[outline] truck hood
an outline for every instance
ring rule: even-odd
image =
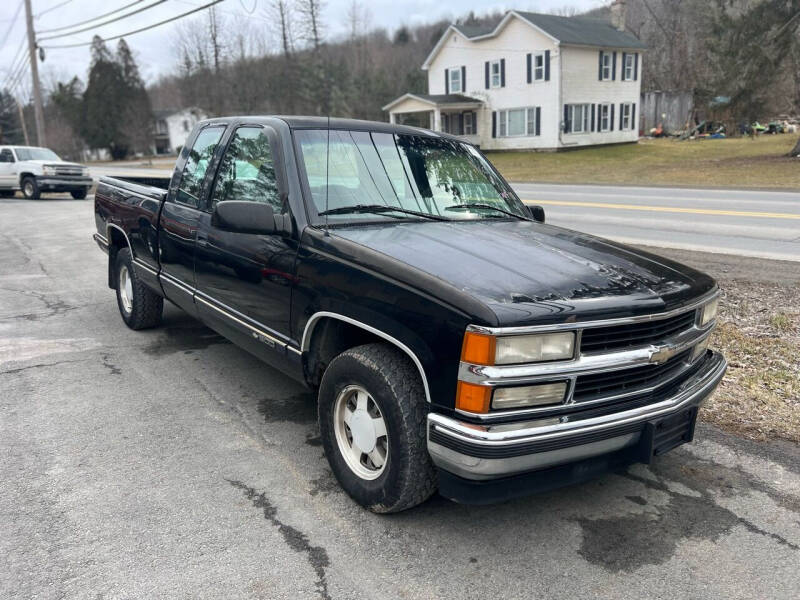
[[[518,325],[628,316],[664,311],[679,307],[714,289],[715,283],[711,277],[678,263],[646,252],[582,233],[530,221],[480,221],[436,222],[370,225],[336,229],[334,234],[403,263],[412,271],[422,271],[486,304],[496,316],[498,325]],[[409,282],[413,282],[413,273],[409,273]]]
[[[31,160],[19,161],[28,164],[43,166],[56,166],[61,167],[65,166],[82,168],[85,166],[80,164],[65,161],[57,160]]]

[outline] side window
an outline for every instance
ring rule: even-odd
[[[10,149],[3,149],[0,153],[0,162],[11,163],[15,162],[12,154]]]
[[[271,205],[276,213],[285,213],[288,207],[282,206],[274,166],[273,155],[267,133],[261,127],[240,127],[236,131],[221,161],[211,199],[211,210],[218,202],[231,200],[266,203]]]
[[[189,153],[182,175],[176,199],[179,202],[199,208],[200,196],[203,180],[209,163],[225,128],[221,127],[209,127],[200,132]]]

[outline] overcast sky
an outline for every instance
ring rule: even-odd
[[[122,34],[180,14],[206,3],[210,0],[169,0],[149,10],[103,27],[49,41],[41,39],[61,32],[44,33],[45,30],[67,26],[130,4],[132,0],[31,0],[35,17],[34,26],[42,46],[86,42],[96,33],[104,37]],[[605,4],[602,0],[521,0],[517,1],[471,0],[361,0],[360,5],[368,9],[371,26],[393,30],[402,24],[418,24],[463,15],[472,10],[479,14],[512,8],[542,12],[573,8],[581,11]],[[177,62],[174,41],[178,23],[170,23],[149,31],[125,37],[134,52],[144,78],[149,82],[174,70]],[[25,40],[24,8],[14,17],[24,0],[0,0],[0,86],[7,85],[10,66]],[[89,62],[88,47],[81,48],[47,50],[45,63],[40,63],[41,78],[46,86],[55,80],[65,81],[76,75],[85,81]],[[269,24],[267,9],[272,0],[226,0],[216,7],[231,28],[245,18],[254,30],[262,30],[266,40]],[[327,37],[334,37],[347,31],[347,13],[354,0],[323,0],[324,10],[323,16]],[[30,76],[16,93],[25,99],[30,93]],[[150,4],[156,0],[148,0],[117,14],[122,14]]]

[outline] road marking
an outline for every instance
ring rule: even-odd
[[[526,203],[545,205],[566,206],[596,208],[602,208],[643,211],[680,213],[733,216],[764,218],[800,220],[800,214],[724,210],[661,206],[634,205],[624,204],[593,202],[559,201],[548,200],[522,199]]]

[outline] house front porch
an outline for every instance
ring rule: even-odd
[[[480,100],[459,94],[432,95],[413,94],[407,93],[382,108],[389,113],[389,122],[420,127],[458,136],[470,143],[480,145],[481,133],[478,129],[479,115],[485,104]]]

